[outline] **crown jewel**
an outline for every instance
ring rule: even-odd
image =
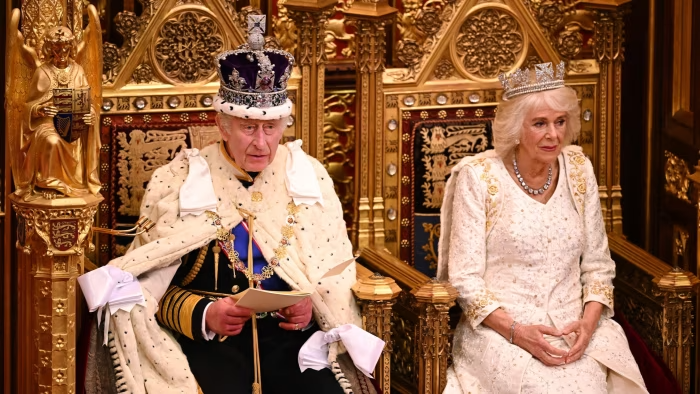
[[[553,89],[564,87],[565,64],[562,60],[556,67],[556,75],[551,62],[539,64],[535,64],[534,79],[530,69],[517,69],[510,75],[503,73],[498,76],[504,90],[503,97],[506,100],[519,95]]]
[[[287,85],[294,63],[294,57],[289,53],[282,50],[265,48],[265,31],[266,15],[247,15],[248,38],[247,43],[240,46],[235,50],[223,52],[217,56],[218,66],[218,71],[221,82],[219,93],[222,105],[226,104],[236,106],[252,107],[263,109],[284,105],[287,100]]]

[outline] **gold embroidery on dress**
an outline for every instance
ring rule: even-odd
[[[583,291],[584,301],[585,302],[590,294],[601,296],[604,298],[604,302],[608,304],[612,309],[614,305],[613,290],[613,286],[605,284],[599,281],[594,281],[585,286]]]
[[[585,165],[585,155],[581,152],[573,152],[566,152],[569,157],[569,163],[571,164],[571,168],[569,172],[569,176],[573,184],[573,188],[572,192],[576,203],[582,216],[584,215],[584,208],[585,206],[583,202],[587,189],[586,179],[584,174],[583,165]]]
[[[480,176],[480,179],[486,183],[487,194],[486,203],[487,203],[486,210],[486,232],[488,233],[493,225],[493,220],[498,212],[498,206],[496,198],[499,191],[499,183],[497,178],[490,173],[491,167],[491,161],[486,158],[481,158],[474,161],[474,166],[483,166],[483,171]]]
[[[466,316],[472,321],[477,320],[483,313],[487,306],[491,305],[495,302],[497,302],[495,295],[487,289],[478,291],[480,292],[475,296],[474,301],[469,303],[465,312]]]

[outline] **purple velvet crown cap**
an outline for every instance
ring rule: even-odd
[[[221,83],[230,89],[236,91],[251,92],[264,92],[264,90],[256,89],[256,83],[260,69],[260,62],[257,56],[251,51],[239,48],[238,50],[231,51],[224,57],[219,57],[219,68]],[[288,78],[292,68],[294,60],[290,53],[278,50],[263,50],[262,53],[269,59],[274,71],[274,79],[271,91],[278,92],[286,90]],[[238,73],[238,77],[243,79],[246,83],[238,84],[231,79],[235,69]]]

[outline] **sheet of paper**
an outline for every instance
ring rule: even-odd
[[[348,266],[356,260],[356,258],[352,258],[334,267],[321,277],[320,279],[322,279],[333,276],[338,275],[344,271]]]
[[[311,294],[307,292],[293,291],[268,291],[254,288],[250,288],[240,293],[230,297],[237,301],[236,305],[250,309],[257,313],[272,312],[295,304]]]

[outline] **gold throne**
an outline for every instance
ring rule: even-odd
[[[242,23],[249,12],[264,12],[275,38],[266,44],[293,51],[299,65],[289,83],[290,97],[295,105],[284,139],[303,139],[305,150],[326,164],[344,206],[345,219],[360,257],[356,293],[363,310],[365,328],[384,339],[388,345],[375,374],[384,393],[440,393],[444,387],[451,345],[450,329],[461,312],[453,305],[457,295],[451,285],[433,280],[440,227],[438,214],[449,169],[461,158],[490,148],[490,126],[501,94],[497,74],[537,63],[566,61],[569,85],[579,94],[582,115],[580,144],[595,166],[612,255],[618,264],[616,303],[648,347],[662,356],[686,394],[697,380],[691,366],[697,284],[681,260],[673,267],[628,242],[622,234],[621,139],[621,94],[625,14],[630,7],[627,0],[522,1],[518,0],[407,0],[390,4],[384,0],[293,0],[242,2],[226,0],[144,0],[112,4],[96,2],[104,31],[99,173],[104,200],[97,206],[96,227],[125,230],[135,223],[144,187],[154,169],[168,162],[181,148],[202,147],[218,139],[211,106],[217,88],[213,64],[197,61],[245,41]],[[21,324],[7,331],[4,342],[9,348],[17,338],[20,350],[32,349],[34,339],[16,334],[18,328],[42,329],[35,317],[26,268],[6,264],[5,296],[9,304],[11,288],[30,293],[18,296]],[[50,392],[64,392],[76,378],[20,355],[21,368],[6,368],[7,391],[31,392],[34,368],[50,368]],[[84,269],[90,270],[125,252],[129,239],[100,234],[85,245]],[[35,22],[58,21],[60,8],[47,0],[26,0],[21,5],[28,12],[46,13]],[[16,223],[6,214],[7,202],[2,206],[5,261],[17,261],[10,249]],[[674,256],[686,256],[687,232],[674,232]],[[669,156],[671,175],[682,166]],[[80,330],[80,308],[74,317],[75,331]],[[59,335],[40,346],[58,346]],[[68,341],[66,353],[75,352],[78,344]],[[5,175],[4,192],[11,190],[11,180]],[[74,274],[84,266],[70,266]]]

